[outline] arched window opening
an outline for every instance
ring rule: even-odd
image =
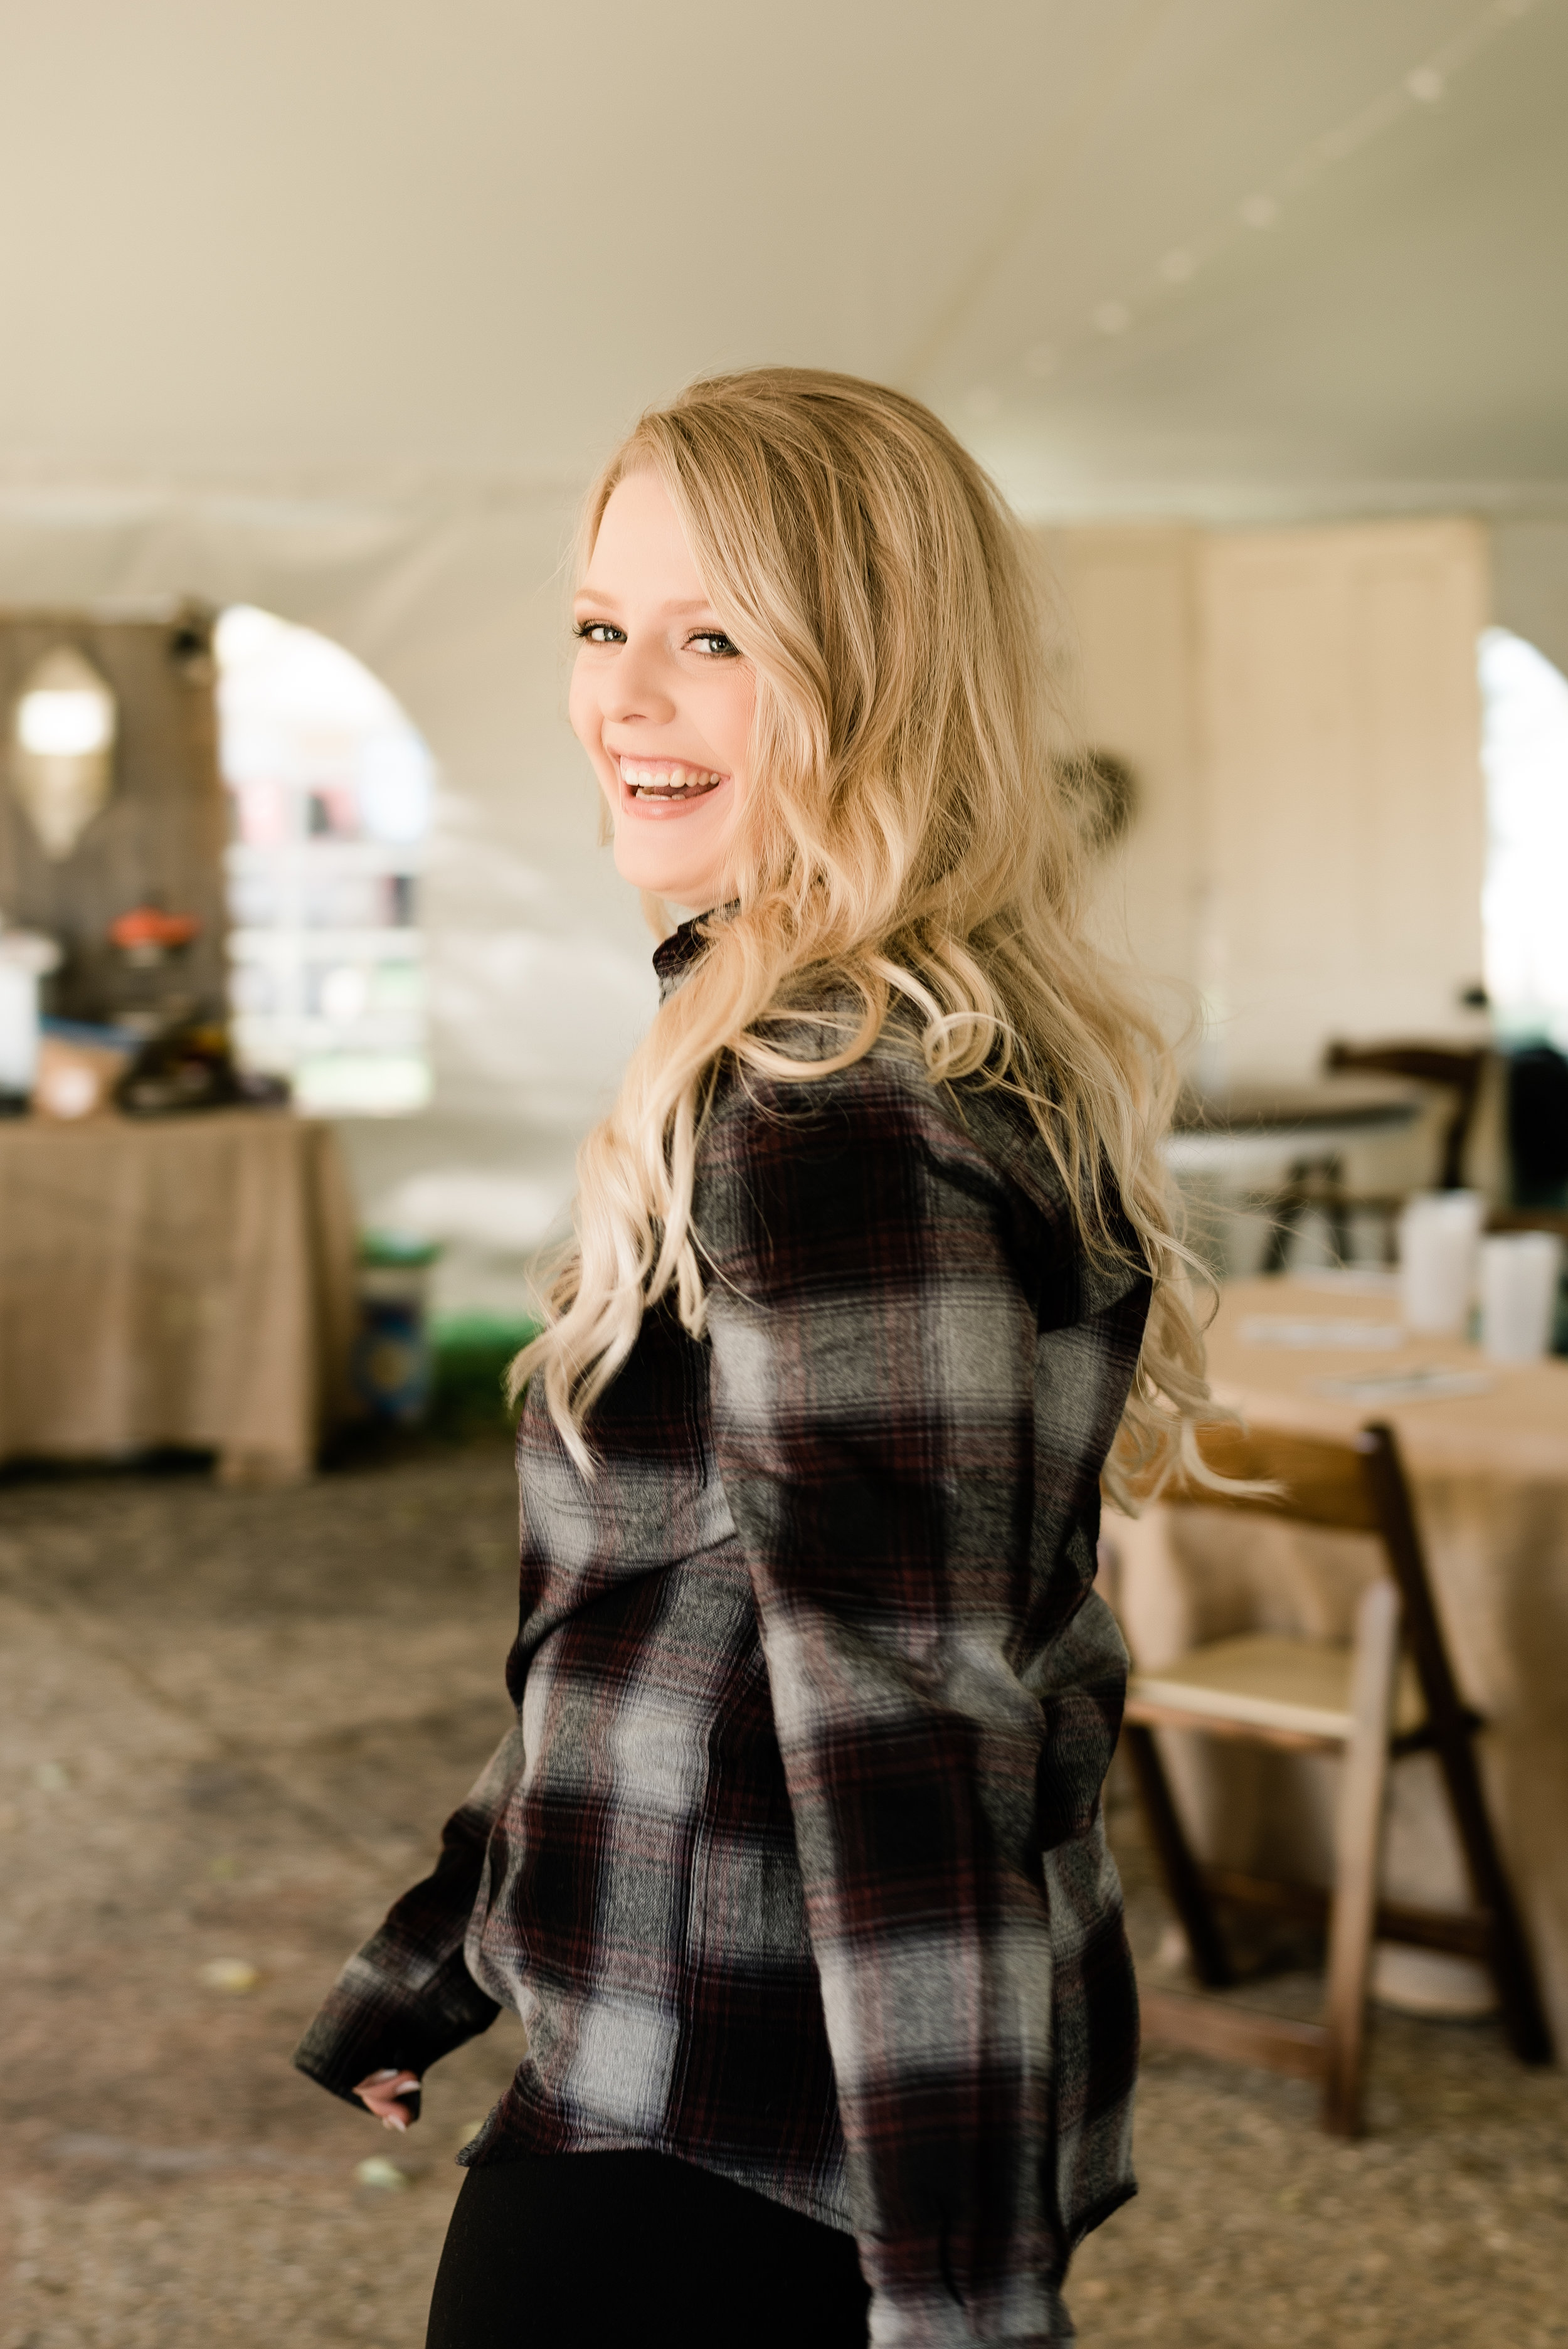
[[[1568,1047],[1568,679],[1526,639],[1493,626],[1480,640],[1479,667],[1483,717],[1482,753],[1487,789],[1488,850],[1482,904],[1487,990],[1500,1035],[1508,1042],[1547,1040],[1561,1049]]]
[[[429,1097],[423,941],[418,924],[418,895],[436,777],[425,741],[390,692],[355,657],[326,637],[253,606],[225,610],[215,630],[222,766],[232,805],[228,871],[232,1001],[236,1051],[245,1066],[289,1077],[302,1109],[335,1114],[398,1114],[423,1108]]]

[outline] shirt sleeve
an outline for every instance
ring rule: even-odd
[[[1056,1235],[957,1130],[934,1149],[934,1117],[901,1081],[862,1070],[758,1096],[711,1133],[696,1205],[707,1254],[716,1455],[753,1581],[846,2140],[850,2196],[878,2349],[1039,2344],[1073,2337],[1057,2290],[1071,2246],[1057,2209],[1051,1909],[1040,1850],[1042,1810],[1064,1806],[1049,1781],[1059,1728],[1022,1675],[1057,1613],[1065,1632],[1082,1597],[1039,1572],[1040,1524],[1093,1523],[1099,1466],[1126,1391],[1125,1370],[1105,1369],[1061,1272],[1081,1254],[1067,1228]],[[1037,1425],[1038,1330],[1055,1312],[1067,1325],[1052,1424]],[[1099,1781],[1117,1730],[1112,1720],[1084,1802],[1097,1837]]]
[[[356,2083],[386,2065],[423,2074],[434,2062],[488,2028],[500,2010],[471,1977],[465,1960],[465,1938],[481,1888],[490,1831],[521,1765],[521,1732],[513,1727],[502,1741],[464,1802],[446,1823],[436,1868],[397,1902],[379,1929],[346,1963],[294,2054],[294,2066],[350,2102]]]

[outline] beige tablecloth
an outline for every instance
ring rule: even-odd
[[[284,1479],[308,1473],[323,1433],[345,1409],[354,1311],[354,1213],[335,1138],[328,1127],[274,1112],[233,1110],[143,1122],[108,1116],[72,1125],[28,1120],[0,1123],[0,1456],[110,1457],[168,1444],[215,1450],[226,1478]]]
[[[1491,1723],[1479,1747],[1494,1818],[1532,1940],[1560,2047],[1568,2051],[1568,1361],[1497,1366],[1459,1341],[1410,1340],[1393,1350],[1289,1349],[1244,1337],[1248,1319],[1398,1321],[1398,1299],[1295,1280],[1231,1283],[1208,1342],[1214,1387],[1253,1423],[1344,1435],[1376,1418],[1394,1425],[1410,1474],[1438,1605],[1461,1690]],[[1254,1627],[1348,1638],[1357,1596],[1377,1563],[1371,1543],[1212,1512],[1154,1512],[1136,1525],[1107,1516],[1116,1599],[1136,1661],[1157,1667],[1193,1641]],[[1180,1795],[1202,1847],[1214,1862],[1266,1875],[1301,1868],[1326,1883],[1334,1780],[1329,1762],[1233,1747],[1221,1764],[1202,1740],[1184,1736],[1165,1741]],[[1384,1881],[1390,1898],[1451,1908],[1466,1905],[1465,1878],[1430,1755],[1418,1755],[1396,1767]],[[1317,1381],[1380,1372],[1432,1361],[1485,1374],[1492,1382],[1485,1393],[1391,1404],[1324,1395]]]

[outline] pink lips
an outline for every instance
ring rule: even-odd
[[[640,759],[627,753],[614,754],[619,774],[622,810],[638,819],[667,820],[685,814],[712,798],[730,779],[727,774],[692,762],[665,759]]]

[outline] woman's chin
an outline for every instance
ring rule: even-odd
[[[683,920],[695,914],[707,911],[724,902],[727,894],[720,883],[699,883],[687,874],[677,878],[659,879],[646,878],[635,880],[632,885],[645,895],[657,899],[673,911],[674,919]]]
[[[679,906],[706,909],[720,902],[723,893],[723,872],[716,862],[656,854],[642,840],[627,842],[623,834],[617,834],[614,854],[617,873],[630,885]]]

